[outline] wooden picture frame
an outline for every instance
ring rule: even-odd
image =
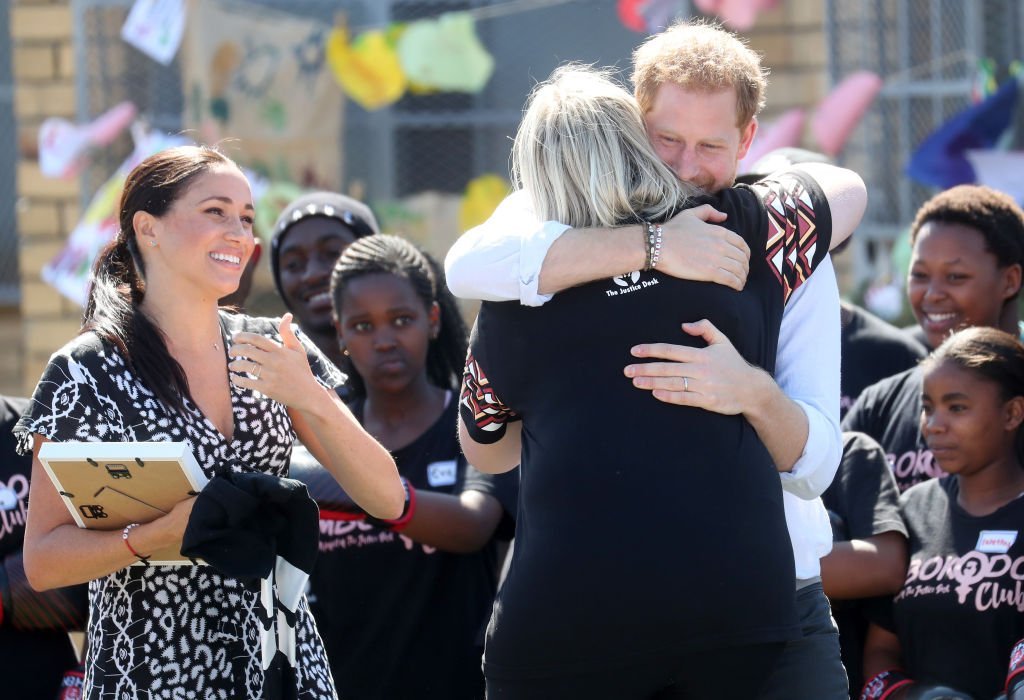
[[[78,526],[86,529],[119,530],[131,523],[147,523],[168,512],[179,502],[198,493],[208,481],[186,442],[46,442],[39,449],[39,459]],[[149,554],[149,562],[154,565],[191,565],[197,562],[181,555],[174,547]]]

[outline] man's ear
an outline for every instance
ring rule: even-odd
[[[749,124],[740,130],[740,139],[739,148],[737,152],[737,162],[745,157],[750,149],[758,128],[758,122],[756,117],[752,117]]]

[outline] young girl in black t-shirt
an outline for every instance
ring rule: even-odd
[[[467,331],[437,263],[408,241],[395,236],[373,235],[351,243],[335,265],[330,288],[343,358],[341,369],[349,375],[351,408],[363,427],[391,452],[410,493],[409,506],[400,521],[383,522],[369,519],[346,503],[318,498],[321,506],[320,556],[311,578],[311,605],[324,640],[339,696],[357,700],[419,698],[470,700],[483,697],[481,662],[483,626],[489,614],[497,583],[497,532],[505,517],[503,503],[514,502],[515,479],[481,474],[466,463],[456,439],[457,392],[466,351]]]
[[[901,509],[909,534],[910,566],[904,585],[893,601],[891,613],[869,629],[864,656],[867,681],[861,698],[915,698],[929,686],[945,686],[968,695],[941,695],[988,700],[1004,690],[1012,648],[1024,635],[1024,437],[1024,346],[1010,334],[991,328],[975,327],[960,332],[945,341],[923,364],[921,433],[946,476],[911,487],[901,497]]]

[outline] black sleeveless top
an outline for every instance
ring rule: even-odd
[[[649,391],[635,389],[623,372],[635,343],[668,342],[700,347],[705,343],[682,332],[681,323],[709,319],[749,362],[773,372],[784,302],[828,252],[832,220],[823,194],[811,179],[789,172],[753,186],[728,189],[711,202],[728,215],[726,225],[744,236],[752,252],[749,278],[743,291],[641,271],[567,290],[539,309],[512,303],[483,303],[472,335],[460,414],[473,439],[483,443],[499,440],[510,420],[522,420],[522,476],[514,557],[493,612],[485,655],[485,670],[491,677],[523,677],[606,668],[638,655],[787,640],[798,634],[794,602],[794,566],[777,469],[747,419],[658,402]]]

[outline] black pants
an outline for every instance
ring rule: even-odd
[[[830,605],[820,582],[798,590],[796,599],[801,628],[801,638],[788,643],[779,657],[771,675],[756,700],[850,700],[846,671],[841,662],[838,631],[832,618]]]
[[[743,646],[681,654],[647,657],[634,663],[589,673],[532,679],[511,680],[487,678],[487,700],[750,700],[757,697],[784,648],[782,643]]]

